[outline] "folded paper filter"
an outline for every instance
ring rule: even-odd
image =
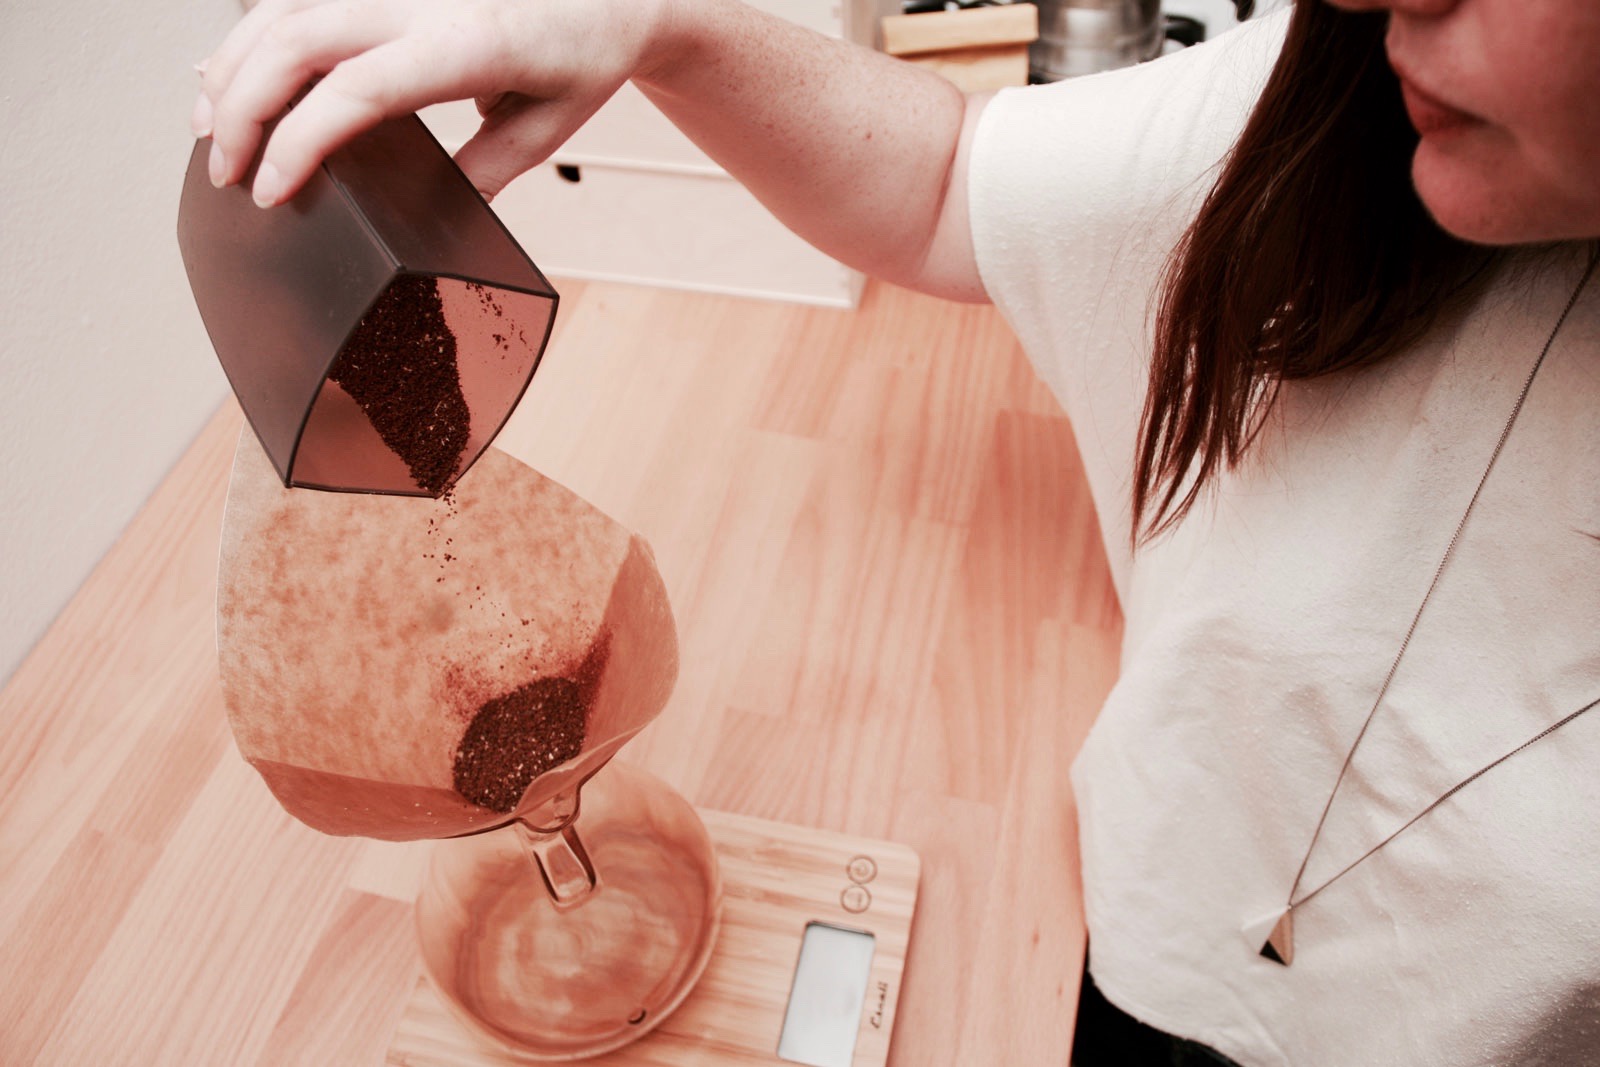
[[[445,503],[285,490],[253,436],[241,437],[226,508],[219,573],[218,634],[222,686],[238,746],[291,814],[323,832],[399,840],[460,835],[524,817],[541,824],[540,809],[587,778],[663,708],[676,678],[676,634],[664,587],[645,543],[573,494],[498,450],[490,449]]]
[[[676,635],[664,588],[646,544],[578,497],[489,445],[529,383],[551,330],[557,295],[417,118],[388,122],[335,153],[291,203],[263,212],[240,186],[217,190],[206,179],[207,142],[197,144],[186,178],[177,230],[196,303],[250,427],[239,440],[224,522],[217,606],[221,685],[238,745],[289,812],[320,831],[393,839],[456,836],[527,818],[566,796],[663,708],[676,676]]]

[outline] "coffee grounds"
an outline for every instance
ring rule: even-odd
[[[478,297],[480,305],[487,313],[491,313],[496,319],[505,319],[505,313],[503,308],[495,297],[493,291],[479,283],[467,283],[467,288]],[[496,332],[491,335],[497,347],[502,353],[502,359],[512,350],[511,337],[506,333]],[[524,332],[520,327],[515,327],[517,340],[525,350],[531,348]]]
[[[529,785],[538,775],[580,754],[588,725],[585,693],[579,683],[566,677],[540,678],[483,704],[462,735],[454,762],[454,787],[459,794],[471,802],[497,812],[510,813],[515,809]]]
[[[458,373],[456,339],[445,319],[436,278],[406,274],[396,279],[362,320],[330,369],[329,378],[343,388],[362,409],[386,445],[403,460],[418,487],[436,498],[450,485],[469,440],[470,416]]]
[[[538,678],[482,704],[464,731],[455,753],[453,781],[456,792],[472,803],[506,814],[515,810],[530,784],[541,774],[578,756],[587,738],[588,716],[609,659],[610,636],[603,632],[596,637],[583,661],[565,677]]]

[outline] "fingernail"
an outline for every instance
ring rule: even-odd
[[[193,68],[197,74],[203,78],[206,73],[208,68],[209,60],[205,59],[194,64]]]
[[[212,131],[213,109],[208,96],[203,93],[198,97],[191,116],[191,125],[194,135],[198,138],[209,137]]]
[[[213,143],[209,158],[209,174],[211,182],[215,187],[220,188],[224,185],[224,180],[226,172],[226,166],[223,154],[219,145]]]
[[[274,206],[281,197],[284,184],[279,170],[271,163],[264,162],[259,166],[253,189],[253,197],[256,204],[264,208]]]

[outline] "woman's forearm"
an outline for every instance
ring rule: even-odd
[[[799,235],[844,262],[889,280],[959,298],[981,299],[967,236],[965,203],[950,199],[968,103],[952,84],[931,72],[763,13],[735,0],[665,0],[657,44],[633,81],[685,133]],[[953,191],[964,198],[962,182]]]

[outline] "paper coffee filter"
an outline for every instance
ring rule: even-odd
[[[219,668],[229,719],[239,746],[289,812],[320,831],[394,839],[452,836],[503,823],[586,777],[663,708],[676,677],[676,633],[663,585],[645,542],[565,488],[491,447],[445,500],[286,489],[252,432],[240,436],[224,521],[218,583]]]

